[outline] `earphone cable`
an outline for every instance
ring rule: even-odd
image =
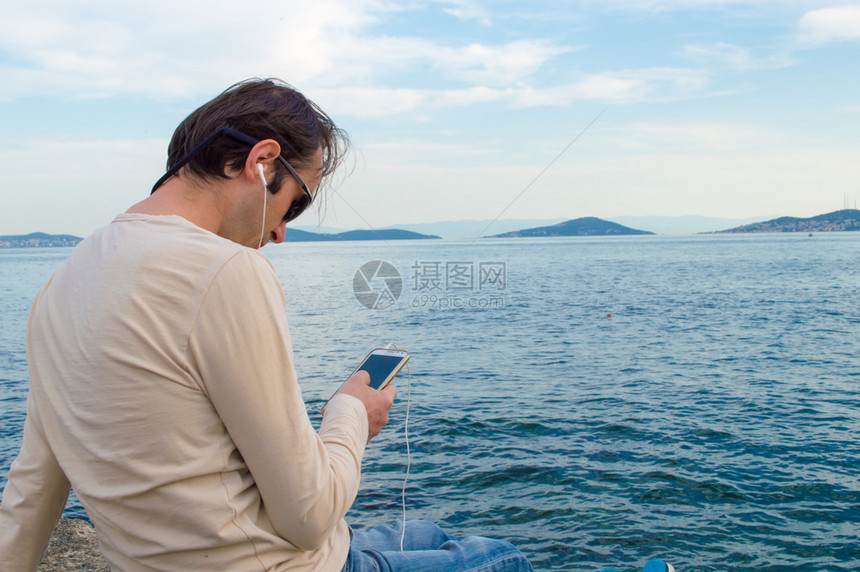
[[[404,477],[401,494],[402,506],[402,529],[400,543],[400,550],[403,551],[406,528],[406,490],[411,464],[411,452],[410,450],[408,428],[410,407],[411,399],[411,373],[407,362],[406,367],[408,380],[407,385],[408,389],[404,427],[404,436],[406,444],[407,459],[406,470]]]

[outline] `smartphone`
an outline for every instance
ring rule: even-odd
[[[389,349],[379,348],[371,351],[353,372],[353,374],[359,371],[366,371],[370,376],[370,387],[377,389],[382,389],[390,383],[409,359],[409,355],[408,351],[396,349]]]

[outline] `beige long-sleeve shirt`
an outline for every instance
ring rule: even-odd
[[[340,570],[346,558],[350,534],[343,518],[356,496],[368,429],[365,408],[356,398],[340,394],[329,402],[318,434],[311,426],[296,379],[283,293],[270,263],[262,254],[218,237],[178,217],[125,214],[81,243],[41,290],[31,310],[27,339],[30,385],[22,450],[11,468],[0,511],[0,570],[33,570],[65,503],[70,483],[95,526],[103,553],[115,570]]]

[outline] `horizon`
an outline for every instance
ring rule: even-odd
[[[164,169],[167,143],[179,121],[232,83],[250,77],[281,77],[319,104],[350,136],[355,146],[350,167],[337,174],[322,215],[306,214],[296,222],[357,229],[455,220],[550,219],[562,211],[603,218],[681,216],[752,219],[767,211],[806,219],[860,199],[860,145],[855,136],[860,118],[860,95],[854,78],[860,35],[860,6],[807,0],[762,3],[754,0],[615,0],[611,2],[538,0],[525,6],[510,1],[436,0],[429,3],[322,0],[311,5],[290,1],[274,6],[250,0],[246,8],[269,16],[238,21],[228,15],[231,3],[180,0],[168,6],[49,1],[9,6],[0,25],[0,165],[2,169],[0,228],[4,234],[27,234],[36,226],[84,237],[143,198]],[[183,27],[166,26],[178,13],[186,19]],[[225,36],[249,38],[240,44],[222,41]]]
[[[556,217],[545,219],[501,219],[493,220],[491,225],[486,227],[487,233],[477,236],[472,234],[448,235],[439,229],[459,226],[465,228],[475,225],[482,228],[491,219],[465,219],[449,221],[437,221],[422,223],[402,223],[376,228],[369,228],[365,226],[358,228],[344,228],[308,225],[288,225],[287,230],[318,234],[339,234],[358,231],[375,231],[408,230],[422,234],[437,234],[442,239],[487,238],[502,233],[561,225],[570,222],[585,219],[594,219],[626,226],[632,230],[644,231],[657,235],[665,235],[704,234],[732,229],[760,222],[771,222],[787,218],[809,219],[832,214],[845,210],[857,211],[857,207],[846,207],[808,217],[793,217],[786,215],[772,215],[764,217],[748,217],[736,219],[698,215],[663,216],[622,216],[605,218],[588,216],[570,218]],[[21,237],[40,235],[51,237],[69,237],[81,239],[89,235],[82,236],[65,233],[54,233],[40,230],[14,234],[0,234],[0,238]],[[648,221],[657,226],[652,228],[639,228],[630,226],[632,219],[645,219],[643,223]],[[734,226],[714,228],[718,220]],[[497,222],[506,230],[490,230]],[[668,228],[687,228],[688,230],[666,230]],[[420,227],[428,227],[419,231],[415,229]],[[695,227],[701,230],[690,230]]]

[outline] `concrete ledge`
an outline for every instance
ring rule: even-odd
[[[55,527],[42,560],[37,568],[38,572],[56,572],[78,570],[105,572],[110,572],[110,566],[101,554],[94,529],[91,524],[83,520],[62,518]]]

